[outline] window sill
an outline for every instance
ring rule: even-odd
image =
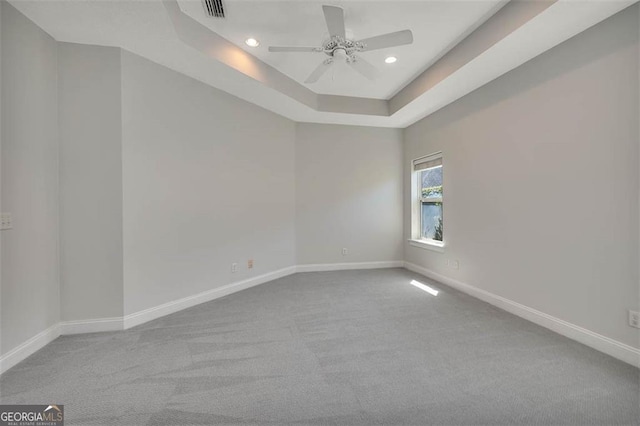
[[[444,242],[438,242],[425,240],[409,239],[409,243],[411,246],[429,250],[441,253],[444,253]]]

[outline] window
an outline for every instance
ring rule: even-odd
[[[412,236],[411,240],[421,246],[433,247],[437,249],[444,247],[443,198],[443,165],[441,152],[417,159],[412,162],[412,196],[413,200],[412,219]]]

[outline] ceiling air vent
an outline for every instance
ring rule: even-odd
[[[225,12],[223,2],[222,0],[202,0],[203,5],[206,14],[212,17],[221,18],[225,18]]]

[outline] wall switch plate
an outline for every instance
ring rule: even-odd
[[[248,269],[252,269],[253,267],[253,259],[249,259],[247,262],[247,267]]]
[[[345,256],[348,254],[348,249],[346,248],[342,248],[342,255]]]
[[[1,213],[0,216],[0,229],[3,230],[7,230],[12,229],[12,217],[11,213]]]
[[[238,264],[236,263],[232,263],[231,266],[231,271],[232,273],[236,273],[238,270]]]
[[[637,328],[640,328],[640,312],[631,310],[629,310],[628,313],[628,320],[629,326]]]

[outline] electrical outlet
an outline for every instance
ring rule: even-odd
[[[238,270],[238,264],[236,263],[232,263],[231,266],[231,271],[232,273],[236,273]]]
[[[628,320],[629,326],[637,328],[640,328],[640,312],[631,310],[629,310],[628,313]]]
[[[459,262],[458,260],[454,260],[448,259],[447,262],[447,266],[451,269],[458,270],[459,268]]]
[[[247,267],[248,269],[252,269],[253,267],[253,259],[249,259],[247,262]]]
[[[346,248],[342,248],[342,254],[343,256],[347,256],[348,254],[348,249]]]
[[[0,216],[0,229],[3,230],[7,230],[12,229],[12,217],[11,213],[1,213]]]

